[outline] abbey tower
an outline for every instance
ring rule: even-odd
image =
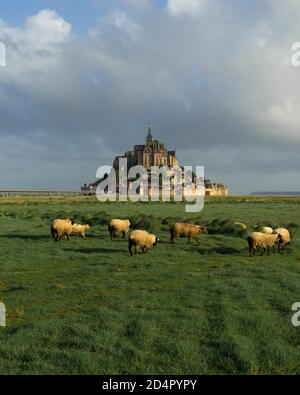
[[[119,158],[126,158],[128,162],[128,169],[133,166],[139,165],[144,166],[149,172],[152,166],[158,166],[179,167],[179,163],[177,159],[175,150],[169,151],[165,146],[165,144],[161,143],[159,140],[153,139],[152,133],[152,129],[150,121],[146,138],[146,143],[143,145],[135,145],[133,149],[128,151],[122,156],[116,156],[113,165],[114,169],[118,172]]]

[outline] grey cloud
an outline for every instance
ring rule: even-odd
[[[133,145],[144,141],[148,115],[152,115],[153,133],[171,148],[176,148],[179,158],[184,164],[197,163],[205,165],[207,175],[213,180],[228,182],[234,192],[248,192],[262,188],[265,182],[269,189],[295,189],[298,180],[300,138],[298,133],[299,109],[300,69],[293,68],[290,63],[290,44],[299,39],[298,18],[299,8],[294,0],[284,2],[274,1],[211,1],[199,14],[192,18],[187,15],[173,16],[165,10],[154,8],[146,0],[142,7],[135,7],[134,1],[118,1],[110,12],[101,18],[96,26],[91,26],[89,34],[77,36],[71,32],[70,26],[57,15],[50,14],[51,26],[44,33],[46,38],[57,34],[56,39],[44,39],[44,50],[31,46],[32,38],[39,30],[47,13],[34,18],[35,23],[30,25],[31,33],[0,24],[0,33],[7,38],[12,63],[6,70],[0,69],[0,142],[1,168],[0,185],[4,187],[16,182],[21,186],[75,187],[94,178],[98,166],[111,163],[115,155],[123,152]],[[23,172],[19,179],[15,172],[19,164]],[[14,166],[10,163],[9,158],[14,158]]]

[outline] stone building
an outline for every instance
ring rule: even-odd
[[[158,166],[179,167],[179,163],[177,159],[175,150],[169,151],[159,140],[153,139],[152,132],[152,128],[149,122],[148,132],[146,138],[146,144],[142,145],[135,145],[133,149],[128,151],[122,156],[116,156],[113,165],[114,169],[118,172],[119,160],[121,158],[127,158],[128,170],[130,167],[138,165],[143,166],[150,171],[152,166]]]
[[[225,196],[229,195],[229,188],[223,184],[221,183],[211,183],[211,181],[207,179],[206,178],[204,182],[205,186],[205,195],[208,196]]]
[[[127,151],[124,155],[116,156],[113,162],[113,167],[116,172],[118,179],[119,167],[119,159],[127,159],[127,171],[134,166],[143,166],[148,170],[149,176],[149,188],[151,188],[150,176],[151,166],[166,166],[169,168],[180,168],[179,162],[176,157],[176,150],[168,150],[164,144],[158,140],[153,138],[151,124],[149,123],[145,144],[141,145],[135,145],[132,150]],[[205,196],[225,196],[229,194],[229,188],[220,183],[213,183],[209,180],[204,180]],[[84,193],[91,194],[95,193],[97,187],[102,180],[96,180],[94,183],[86,184],[81,188]],[[129,186],[134,180],[127,180]],[[193,180],[192,185],[195,190],[195,181]],[[171,177],[171,186],[172,184],[172,175]],[[182,167],[181,171],[183,171]]]

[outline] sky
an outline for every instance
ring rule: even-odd
[[[99,166],[112,164],[114,157],[145,141],[149,115],[152,123],[154,137],[164,142],[169,149],[175,149],[181,165],[204,165],[206,178],[228,185],[233,194],[246,194],[255,191],[300,191],[299,163],[300,136],[300,68],[292,65],[291,45],[300,40],[300,9],[298,0],[88,0],[12,0],[0,5],[0,42],[6,46],[6,67],[0,67],[0,188],[18,188],[77,189],[86,182],[94,181]]]

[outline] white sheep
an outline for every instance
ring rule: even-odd
[[[138,247],[139,248],[141,249],[143,253],[147,252],[151,247],[156,246],[159,241],[159,240],[156,235],[148,233],[147,231],[141,230],[134,230],[130,235],[129,237],[128,244],[129,251],[132,257],[133,253],[132,252],[132,248],[134,245],[135,249],[135,255]]]
[[[267,227],[265,226],[261,228],[261,232],[267,234],[271,234],[273,233],[273,229],[271,227]]]
[[[73,224],[72,226],[72,230],[71,234],[80,235],[84,238],[86,238],[85,233],[86,232],[89,230],[90,230],[91,226],[88,224],[83,225],[77,224]]]
[[[117,234],[122,234],[124,240],[126,233],[127,233],[129,229],[131,224],[129,220],[127,219],[122,219],[124,220],[118,219],[112,219],[108,227],[110,238],[116,237]]]
[[[262,254],[267,251],[269,256],[270,250],[270,248],[274,246],[275,243],[279,240],[281,240],[281,236],[278,233],[268,234],[260,232],[253,232],[248,236],[248,240],[249,252],[250,256],[255,255],[258,248],[261,252],[261,256]]]
[[[247,225],[243,223],[239,222],[235,222],[234,224],[242,230],[247,230]]]
[[[59,241],[63,237],[68,240],[69,240],[69,236],[72,232],[72,228],[75,222],[71,219],[56,219],[52,221],[51,226],[51,234],[53,238],[55,241]]]

